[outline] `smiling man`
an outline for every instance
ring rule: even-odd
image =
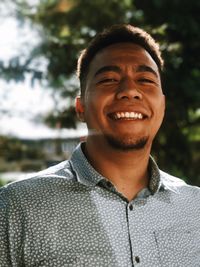
[[[161,78],[163,63],[158,46],[149,34],[138,28],[128,25],[116,25],[98,34],[81,54],[78,61],[78,72],[81,88],[81,95],[76,98],[76,106],[77,114],[80,120],[86,122],[88,129],[88,136],[85,142],[78,145],[70,159],[42,172],[30,179],[11,184],[1,189],[0,198],[0,266],[4,267],[13,266],[49,266],[125,267],[138,266],[155,267],[164,266],[169,267],[200,266],[200,192],[199,188],[187,185],[181,180],[161,171],[150,155],[153,140],[162,123],[165,107],[165,98],[162,91]]]
[[[111,44],[102,49],[93,57],[86,75],[87,82],[83,85],[81,97],[77,99],[77,111],[82,121],[86,121],[88,126],[89,134],[85,145],[82,145],[86,155],[94,168],[110,181],[112,182],[116,189],[131,201],[141,189],[148,186],[149,179],[148,168],[149,156],[153,139],[161,124],[164,113],[165,102],[161,87],[159,68],[148,52],[143,48],[137,44],[131,43],[123,39],[117,43]],[[79,62],[79,71],[81,76],[81,64],[86,56],[84,52]],[[160,68],[162,63],[160,61]]]

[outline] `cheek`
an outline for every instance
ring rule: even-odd
[[[88,98],[87,101],[85,108],[85,121],[87,124],[89,128],[95,128],[97,129],[106,127],[107,123],[108,123],[107,118],[107,111],[106,113],[107,107],[107,99],[104,99],[106,98],[99,95],[97,96],[99,97],[93,95],[93,97]]]
[[[106,107],[108,103],[110,98],[109,95],[104,93],[103,90],[99,90],[95,89],[91,91],[87,94],[85,100],[86,108],[88,111],[89,112],[95,112],[102,113],[105,108]]]
[[[156,116],[158,120],[158,121],[162,121],[164,116],[165,108],[165,104],[164,97],[163,97],[155,103],[156,107]]]
[[[161,93],[157,93],[153,92],[155,93],[151,95],[148,95],[145,100],[146,100],[148,104],[147,104],[151,110],[154,117],[158,120],[164,116],[165,106],[165,97]]]
[[[94,98],[91,98],[91,97],[87,99],[87,102],[85,102],[85,119],[87,123],[91,123],[90,122],[94,123],[98,121],[100,116],[101,110],[101,106],[99,102],[99,101]]]

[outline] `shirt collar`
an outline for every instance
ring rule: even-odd
[[[70,160],[70,164],[72,165],[72,169],[75,171],[77,178],[78,182],[79,182],[87,186],[94,186],[96,185],[101,181],[99,180],[106,179],[94,169],[88,161],[83,152],[81,147],[83,143],[80,143],[76,148],[73,153]]]
[[[87,186],[96,186],[100,181],[105,180],[107,179],[104,177],[94,169],[88,161],[83,152],[81,147],[83,143],[80,143],[76,148],[73,153],[69,162],[70,162],[71,165],[74,172],[76,173],[77,181]],[[151,194],[155,194],[157,192],[162,188],[163,189],[168,189],[174,191],[176,191],[174,185],[171,185],[163,174],[159,169],[157,165],[152,156],[150,156],[148,169],[150,174],[149,189],[151,193]]]
[[[160,171],[155,161],[151,155],[150,154],[148,169],[150,178],[149,183],[149,189],[152,194],[153,194],[157,192],[158,192],[162,185],[160,174]]]

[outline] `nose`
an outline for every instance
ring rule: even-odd
[[[142,99],[142,95],[140,91],[138,90],[137,85],[134,81],[134,80],[128,77],[124,79],[123,79],[120,84],[116,95],[117,99],[129,99],[138,99],[138,100]]]

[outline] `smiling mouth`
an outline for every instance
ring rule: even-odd
[[[125,111],[127,112],[118,112],[110,113],[109,116],[111,119],[116,120],[142,120],[147,118],[147,115],[143,114],[139,112],[129,112]]]

